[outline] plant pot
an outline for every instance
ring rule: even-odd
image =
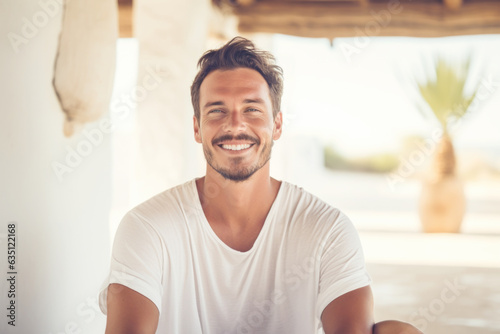
[[[459,233],[465,212],[466,204],[463,183],[454,175],[447,175],[439,178],[429,179],[424,180],[422,184],[422,190],[419,202],[419,214],[422,225],[423,231],[427,233]]]

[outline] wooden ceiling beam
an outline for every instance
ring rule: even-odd
[[[443,0],[444,3],[447,8],[453,10],[457,10],[461,8],[463,3],[463,0]]]
[[[239,31],[246,33],[253,33],[260,32],[285,34],[306,37],[322,37],[326,38],[366,36],[393,36],[436,37],[479,34],[500,34],[500,3],[496,1],[468,1],[461,4],[461,8],[452,10],[442,3],[433,1],[427,2],[390,0],[386,2],[370,2],[364,6],[358,4],[342,2],[289,2],[275,1],[257,2],[253,5],[242,7],[234,7],[233,12],[239,19]]]
[[[118,10],[119,36],[121,38],[128,38],[133,37],[133,0],[118,0]]]

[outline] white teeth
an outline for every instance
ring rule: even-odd
[[[250,147],[251,146],[250,144],[234,145],[227,145],[223,144],[222,147],[222,148],[235,151],[246,149]]]

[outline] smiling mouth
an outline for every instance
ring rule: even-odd
[[[226,150],[237,151],[245,150],[246,149],[247,149],[254,145],[252,144],[245,144],[233,145],[225,144],[221,144],[218,146]]]

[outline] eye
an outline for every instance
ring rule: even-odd
[[[260,110],[255,108],[248,108],[247,111],[250,112],[260,112]]]
[[[211,110],[207,113],[211,114],[214,113],[222,113],[224,112],[220,109],[213,109],[215,110]]]

